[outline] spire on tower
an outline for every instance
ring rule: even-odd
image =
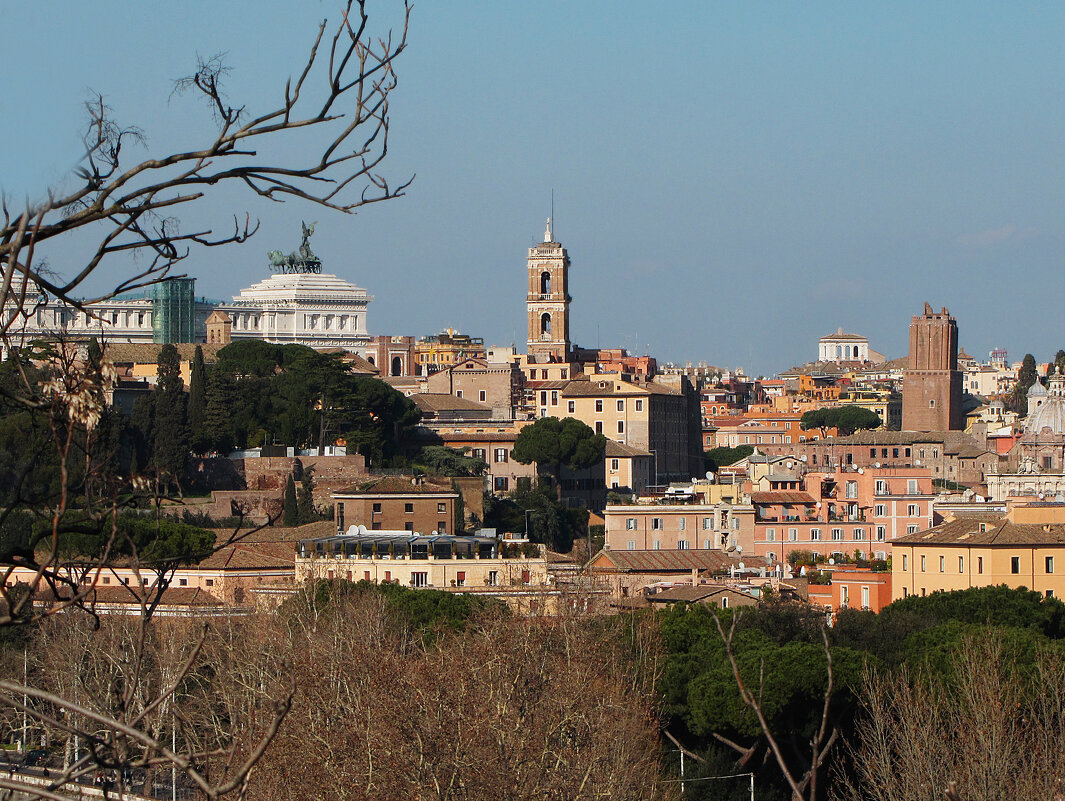
[[[550,217],[546,220],[546,228],[544,236],[544,242],[553,242],[551,226],[552,221]]]

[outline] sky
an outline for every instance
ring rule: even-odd
[[[571,335],[581,346],[623,347],[668,362],[702,362],[769,375],[817,357],[817,339],[840,328],[869,336],[871,347],[891,358],[906,354],[908,321],[926,301],[957,316],[962,347],[981,358],[994,346],[1047,361],[1065,342],[1062,306],[1065,247],[1065,4],[1025,2],[763,2],[756,0],[644,3],[615,0],[444,3],[420,0],[411,16],[408,48],[398,59],[386,176],[394,182],[416,176],[405,197],[345,215],[299,202],[274,204],[240,191],[213,192],[196,213],[222,230],[235,212],[262,220],[259,234],[243,246],[197,252],[181,265],[202,295],[226,299],[269,274],[265,251],[299,247],[301,220],[319,222],[311,245],[331,271],[372,293],[370,333],[427,335],[450,326],[494,344],[525,344],[526,249],[541,239],[554,193],[555,233],[571,256]],[[118,119],[145,131],[148,156],[209,139],[215,130],[204,106],[170,94],[174,79],[190,73],[198,56],[226,53],[230,99],[254,111],[276,103],[286,78],[299,70],[321,18],[337,19],[338,2],[259,0],[254,5],[200,0],[165,4],[102,1],[4,4],[6,112],[0,131],[0,187],[17,206],[64,182],[80,156],[83,102],[93,91],[103,93]],[[369,0],[370,27],[380,34],[398,20],[396,1]],[[52,270],[73,269],[83,244],[71,241],[47,253]],[[89,289],[100,292],[118,279],[128,264],[102,268]]]

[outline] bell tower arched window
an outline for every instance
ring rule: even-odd
[[[391,376],[400,376],[403,370],[402,367],[402,359],[398,356],[392,357],[391,366]]]
[[[542,336],[546,335],[551,336],[551,315],[545,312],[541,315],[540,326],[541,331],[540,332]]]
[[[551,294],[551,276],[548,271],[544,271],[541,275],[540,280],[540,294],[545,295]]]

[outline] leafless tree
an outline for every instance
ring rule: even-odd
[[[203,146],[129,162],[128,154],[144,141],[141,129],[116,123],[102,96],[86,103],[85,153],[73,188],[51,191],[43,202],[16,211],[5,198],[0,208],[0,264],[4,265],[0,293],[6,313],[0,321],[0,334],[11,338],[43,292],[82,311],[90,303],[163,280],[194,246],[211,247],[245,241],[259,226],[247,216],[235,217],[232,231],[220,234],[211,229],[183,231],[175,214],[190,210],[219,185],[242,185],[259,197],[277,201],[296,198],[346,213],[401,195],[411,180],[392,185],[380,170],[388,150],[390,94],[396,86],[395,59],[405,49],[410,6],[404,5],[404,23],[396,39],[390,33],[375,39],[369,30],[364,0],[350,0],[331,35],[323,21],[299,75],[288,80],[276,105],[259,110],[229,103],[223,86],[227,68],[220,56],[201,60],[193,74],[176,82],[175,93],[193,92],[205,99],[219,127],[216,135]],[[54,275],[41,260],[41,251],[52,241],[78,232],[95,242],[86,261],[68,275]],[[148,258],[108,292],[86,300],[75,294],[106,259],[140,253]],[[322,146],[297,150],[292,162],[262,156],[290,131]]]
[[[819,724],[810,740],[810,753],[802,773],[798,773],[789,763],[763,711],[761,686],[751,687],[741,673],[734,649],[736,626],[743,614],[733,614],[728,630],[722,625],[721,618],[715,615],[715,622],[724,645],[735,683],[743,701],[754,714],[770,751],[791,791],[794,801],[815,801],[824,788],[819,788],[823,765],[838,737],[838,729],[832,724],[831,705],[833,690],[833,660],[827,631],[822,623],[821,630],[826,662],[827,680]],[[715,732],[716,739],[736,751],[740,756],[741,763],[745,766],[756,750],[758,746],[745,747]]]
[[[850,801],[922,801],[945,798],[955,801],[1000,801],[1023,798],[1057,799],[1065,797],[1065,757],[1060,746],[1065,733],[1065,660],[1056,649],[1037,654],[1033,672],[1020,666],[1000,635],[991,632],[966,640],[951,660],[949,671],[936,677],[926,671],[903,670],[891,675],[871,670],[865,679],[862,696],[864,706],[852,744],[847,748],[852,766],[841,778],[841,797]]]
[[[218,234],[211,226],[182,227],[177,215],[195,213],[218,186],[245,187],[253,197],[279,202],[295,199],[345,213],[402,195],[411,181],[390,182],[382,171],[388,148],[390,95],[396,86],[395,60],[406,47],[410,5],[404,0],[398,31],[373,35],[364,0],[349,0],[332,26],[324,20],[311,40],[306,60],[271,105],[232,104],[224,89],[227,66],[218,57],[201,60],[193,74],[175,83],[175,93],[191,93],[206,101],[217,126],[202,143],[186,150],[130,158],[147,141],[138,128],[118,123],[101,95],[86,104],[85,154],[71,182],[21,210],[0,199],[0,341],[8,351],[27,348],[25,324],[46,295],[90,315],[92,303],[165,280],[193,250],[243,242],[259,228],[249,213],[234,215],[232,228]],[[39,658],[37,675],[49,683],[0,680],[0,717],[23,716],[81,747],[46,789],[0,776],[0,789],[43,798],[60,798],[64,785],[98,770],[177,768],[207,798],[246,794],[250,772],[278,731],[293,697],[276,664],[263,665],[236,709],[255,710],[250,727],[204,739],[182,730],[184,714],[223,718],[215,698],[202,690],[202,669],[208,651],[215,658],[226,650],[204,632],[162,645],[152,614],[174,564],[147,564],[126,553],[134,570],[156,573],[155,592],[138,592],[140,616],[102,625],[93,612],[94,577],[106,572],[120,543],[117,524],[118,511],[152,489],[133,478],[100,473],[95,456],[113,370],[107,362],[87,366],[80,352],[61,343],[33,350],[34,375],[16,362],[17,376],[0,387],[0,401],[31,414],[58,472],[57,489],[45,502],[35,503],[21,490],[33,487],[36,461],[30,458],[0,500],[0,535],[14,513],[29,513],[45,536],[16,547],[0,540],[0,625],[38,624],[64,632],[67,662]],[[61,274],[48,267],[47,248],[74,237],[89,244],[84,259]],[[65,560],[60,534],[88,530],[102,535],[97,552]],[[92,274],[109,261],[128,270],[108,291],[81,298]],[[309,144],[278,158],[278,143],[292,134]],[[25,582],[17,591],[11,585],[17,568]]]

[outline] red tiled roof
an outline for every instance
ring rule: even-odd
[[[696,549],[684,550],[604,550],[592,560],[592,569],[615,569],[622,572],[685,572],[693,570],[714,570],[725,569],[732,565],[736,565],[739,561],[718,550]]]
[[[806,504],[811,505],[816,504],[816,500],[806,492],[781,490],[779,491],[755,492],[750,493],[751,504]]]

